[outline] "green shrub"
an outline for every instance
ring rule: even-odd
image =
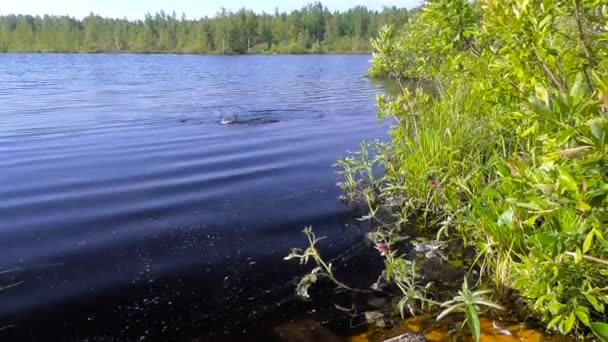
[[[531,309],[551,327],[563,333],[588,332],[592,322],[606,322],[605,306],[608,302],[608,166],[608,45],[608,0],[491,0],[473,3],[463,0],[432,0],[401,32],[389,27],[383,28],[378,39],[373,41],[374,61],[369,75],[391,77],[403,86],[400,95],[379,97],[380,117],[393,117],[398,125],[392,130],[387,157],[378,159],[386,174],[374,182],[373,196],[365,196],[372,213],[380,206],[391,207],[391,220],[382,222],[392,234],[401,234],[405,226],[413,224],[419,232],[448,239],[459,238],[477,251],[475,265],[484,280],[492,280],[497,287],[515,289],[527,300]],[[353,173],[355,161],[342,162],[353,185],[361,176]]]

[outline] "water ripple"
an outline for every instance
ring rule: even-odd
[[[244,280],[267,278],[267,285],[286,282],[286,271],[275,273],[287,248],[301,243],[300,230],[312,224],[319,232],[349,242],[353,235],[340,229],[350,211],[339,203],[332,165],[339,156],[357,148],[361,140],[383,137],[387,127],[377,124],[375,98],[382,87],[361,76],[368,66],[369,56],[202,57],[196,56],[16,55],[0,54],[0,199],[0,266],[8,267],[58,263],[62,266],[28,271],[11,276],[25,284],[1,295],[0,324],[20,322],[40,328],[40,337],[62,340],[67,336],[129,335],[127,325],[138,338],[137,321],[164,322],[169,302],[181,303],[180,313],[198,317],[210,314],[201,305],[230,297],[236,307],[245,287],[258,286]],[[59,331],[62,326],[89,327],[91,318],[95,324],[88,333]],[[219,125],[221,117],[234,114],[245,124]],[[102,312],[120,316],[121,324],[96,319]],[[222,281],[241,273],[242,281],[232,284],[228,293]],[[31,332],[17,329],[9,340],[21,340]],[[173,327],[189,328],[191,322],[172,320]],[[165,323],[145,327],[160,334]],[[171,300],[166,299],[168,286],[172,286]],[[256,276],[248,270],[256,264]],[[182,277],[191,277],[190,282],[181,282]]]

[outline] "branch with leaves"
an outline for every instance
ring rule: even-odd
[[[327,263],[322,257],[316,247],[317,243],[325,238],[323,237],[317,238],[311,227],[306,227],[303,232],[307,239],[309,247],[304,250],[297,248],[292,249],[291,253],[283,259],[286,260],[299,260],[301,265],[306,265],[312,260],[316,265],[316,267],[302,278],[297,286],[296,293],[303,298],[310,298],[309,291],[310,287],[316,283],[320,279],[324,278],[329,280],[339,288],[354,292],[367,293],[371,293],[374,291],[354,288],[347,285],[336,278],[333,271],[333,267],[332,263]]]

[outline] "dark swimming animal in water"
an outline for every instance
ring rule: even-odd
[[[262,118],[258,117],[248,118],[239,118],[234,115],[228,115],[221,118],[220,123],[222,125],[237,125],[235,124],[251,125],[266,124],[279,122],[279,120],[270,118]]]
[[[220,124],[224,125],[228,125],[237,123],[237,117],[234,115],[229,115],[222,117],[222,119],[220,120]]]

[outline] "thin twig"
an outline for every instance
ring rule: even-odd
[[[535,55],[537,59],[537,60],[540,64],[539,66],[543,72],[550,80],[556,88],[563,92],[566,92],[567,90],[566,86],[564,85],[550,69],[547,65],[542,59],[538,53],[538,52],[535,48],[534,51]]]
[[[582,258],[588,261],[589,261],[603,265],[608,267],[608,260],[605,260],[594,257],[593,256],[583,255]],[[571,257],[576,258],[577,258],[577,254],[573,252],[565,252],[564,254]]]
[[[575,17],[577,25],[579,36],[580,43],[583,47],[583,51],[589,63],[589,67],[593,67],[594,63],[592,58],[592,54],[589,46],[588,46],[582,23],[581,11],[580,6],[580,0],[575,0],[574,2],[575,6],[574,7]],[[583,72],[584,72],[589,89],[590,92],[593,92],[593,84],[589,76],[586,68],[583,68]]]
[[[52,264],[44,264],[35,266],[15,268],[6,270],[0,270],[0,275],[8,273],[16,272],[20,271],[27,270],[42,268],[59,266],[63,266],[63,264],[61,263],[56,263]]]
[[[4,287],[0,288],[0,291],[6,290],[20,285],[24,283],[23,281],[21,282],[20,282]]]

